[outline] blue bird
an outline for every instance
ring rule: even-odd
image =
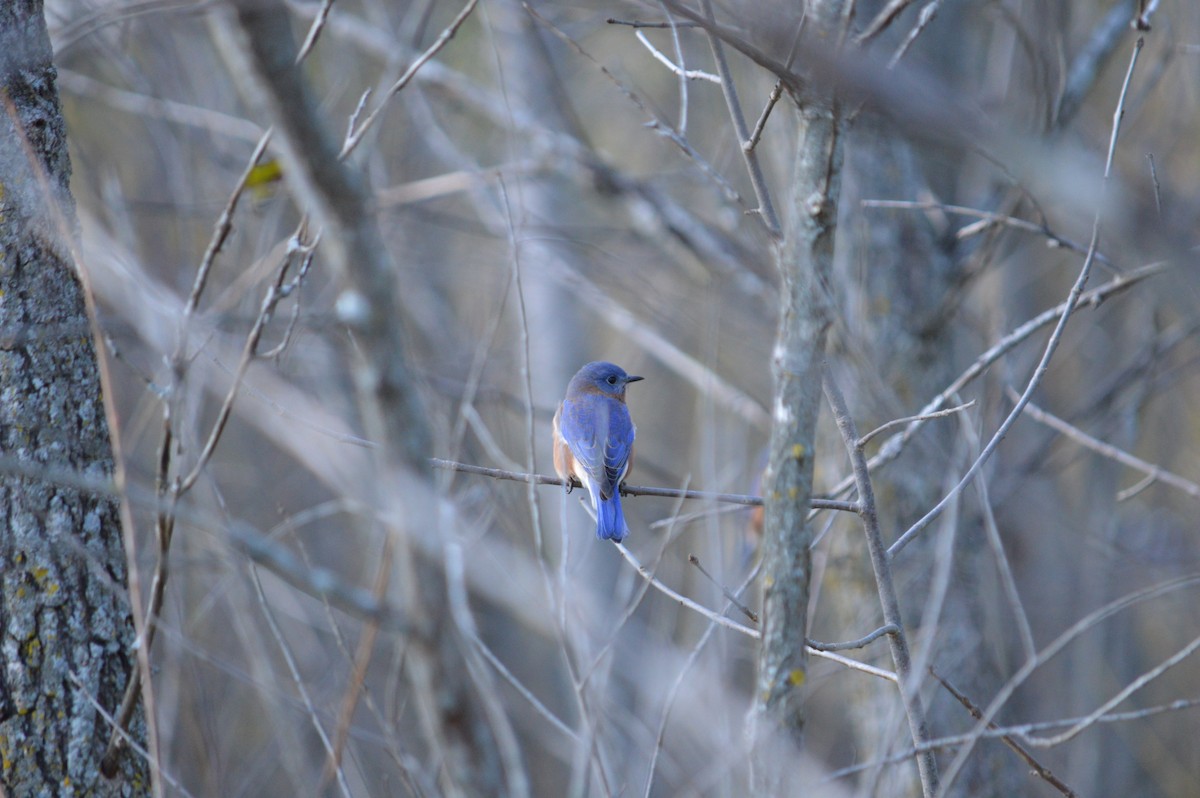
[[[625,401],[626,385],[644,378],[630,375],[612,363],[597,361],[584,365],[570,381],[565,397],[553,418],[554,468],[569,487],[576,482],[587,488],[597,520],[597,536],[602,540],[622,541],[629,531],[621,509],[619,486],[629,471],[636,431]]]

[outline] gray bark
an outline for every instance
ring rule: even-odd
[[[113,465],[98,367],[90,333],[84,297],[69,254],[76,219],[68,187],[70,163],[41,0],[22,0],[0,6],[0,291],[0,449],[7,464],[0,475],[0,508],[5,520],[0,545],[0,621],[4,666],[0,674],[0,784],[10,796],[95,795],[148,795],[151,784],[145,759],[126,748],[113,780],[103,778],[99,766],[109,727],[97,706],[111,713],[119,702],[133,663],[134,630],[125,588],[126,564],[116,502],[104,491],[85,488],[110,484]],[[140,746],[144,740],[144,723],[138,713],[131,734]]]

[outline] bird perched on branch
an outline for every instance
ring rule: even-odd
[[[629,532],[621,507],[619,486],[629,471],[636,429],[629,414],[625,399],[627,384],[644,378],[629,375],[621,368],[609,362],[597,361],[585,365],[573,377],[553,420],[554,464],[556,472],[567,483],[568,491],[575,482],[587,488],[597,520],[597,537],[620,543]]]

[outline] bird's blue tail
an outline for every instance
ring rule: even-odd
[[[624,518],[618,491],[614,493],[609,499],[599,498],[596,508],[597,513],[597,537],[602,540],[612,540],[619,543],[627,536],[629,530]]]

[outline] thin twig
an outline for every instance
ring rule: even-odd
[[[856,670],[898,684],[898,677],[894,672],[858,661],[835,652],[818,649],[806,645],[806,650],[810,655],[836,662],[852,670]]]
[[[678,131],[658,117],[640,95],[621,81],[603,64],[574,39],[527,3],[522,3],[527,13],[565,43],[581,57],[588,61],[628,99],[648,120],[646,128],[655,132],[673,143],[721,190],[732,204],[745,207],[739,193],[719,171],[704,159]]]
[[[450,41],[477,6],[479,0],[469,0],[456,17],[441,33],[431,46],[419,55],[402,75],[390,88],[379,104],[352,133],[348,134],[337,158],[344,159],[356,148],[369,128],[373,125],[387,106],[390,99],[406,87],[422,66],[436,55]]]
[[[863,648],[882,636],[893,634],[899,631],[898,627],[889,623],[877,629],[865,636],[856,640],[834,643],[825,643],[810,639],[805,642],[812,649],[817,651],[828,652]]]
[[[559,733],[578,744],[579,740],[579,734],[559,718],[534,695],[495,655],[482,639],[475,637],[474,642],[479,652],[492,666],[531,706],[540,715]]]
[[[1087,256],[1064,304],[1063,311],[1037,365],[1017,403],[957,485],[941,500],[892,544],[888,551],[889,556],[895,556],[950,504],[960,491],[975,478],[1020,416],[1047,372],[1051,361],[1060,343],[1068,321],[1079,304],[1091,272],[1099,242],[1103,210],[1112,171],[1112,165],[1129,87],[1144,40],[1140,36],[1135,45],[1113,116],[1112,128],[1098,208],[1094,216],[1092,232]],[[961,769],[962,757],[957,760]]]
[[[948,786],[979,740],[985,736],[997,736],[987,734],[987,726],[1020,686],[1039,668],[1051,660],[1077,638],[1110,617],[1130,607],[1172,592],[1200,584],[1200,574],[1190,574],[1131,592],[1103,606],[1080,619],[1039,652],[1036,657],[1029,660],[1000,688],[991,702],[983,711],[980,719],[969,732],[954,739],[954,743],[962,746],[946,773],[945,782]]]
[[[1074,118],[1088,93],[1092,90],[1116,48],[1127,34],[1129,21],[1134,9],[1134,0],[1118,0],[1092,29],[1067,70],[1061,94],[1057,100],[1053,118],[1054,128],[1062,129]]]
[[[175,443],[171,415],[171,402],[166,402],[163,413],[163,437],[160,444],[156,475],[156,501],[158,508],[155,521],[157,557],[139,648],[148,653],[152,650],[158,620],[164,600],[169,573],[169,559],[178,500],[187,489],[180,490],[179,482],[170,485],[170,474]],[[179,336],[171,362],[174,384],[181,383],[187,356],[189,323],[197,308],[213,264],[232,229],[232,219],[250,176],[270,141],[271,131],[267,130],[262,136],[217,219],[209,243],[198,267],[190,293],[184,307]],[[141,689],[142,673],[141,659],[135,659],[131,667],[124,694],[115,716],[116,724],[101,760],[101,772],[108,775],[116,769],[116,758],[124,744],[124,732],[134,712]],[[214,428],[213,447],[220,434]],[[196,464],[198,473],[202,464]]]
[[[606,24],[633,27],[631,28],[663,29],[675,27],[684,28],[699,27],[693,22],[649,22],[634,20],[624,20],[610,17],[605,20]]]
[[[204,289],[212,266],[232,229],[232,220],[238,204],[248,182],[271,139],[272,131],[269,129],[262,134],[243,171],[217,219],[209,243],[197,269],[192,288],[184,308],[183,326],[186,328],[187,321],[194,313]],[[177,354],[186,357],[186,351]]]
[[[743,114],[731,70],[720,38],[710,31],[709,39],[721,84],[735,132],[758,203],[757,211],[761,216],[769,232],[776,237],[781,235],[781,224],[771,199],[769,189],[755,150],[751,145],[751,136]],[[716,24],[711,0],[700,0],[703,10],[710,24]]]
[[[1063,302],[1018,326],[983,353],[946,388],[923,407],[915,421],[909,423],[904,430],[891,436],[868,462],[868,467],[873,471],[895,460],[924,424],[920,416],[939,410],[970,383],[983,374],[999,359],[1040,330],[1060,319],[1068,303]],[[1169,268],[1167,262],[1157,262],[1143,266],[1084,293],[1076,305],[1097,307],[1109,298],[1126,290],[1149,278],[1163,273]],[[855,486],[852,473],[841,480],[828,494],[834,496],[841,495]]]
[[[854,44],[861,47],[867,44],[881,33],[911,4],[914,0],[891,0],[872,20],[863,31],[854,38]]]
[[[748,495],[632,485],[622,484],[621,495],[704,500],[748,506],[762,506],[764,501],[762,497]],[[530,483],[537,485],[551,485],[564,487],[566,483],[556,476],[517,472],[456,462],[438,458],[430,458],[430,463],[433,468],[480,475],[502,480],[509,480]],[[819,510],[834,510],[857,513],[860,508],[857,502],[813,498],[812,507]]]
[[[1025,737],[1026,741],[1031,745],[1042,747],[1051,747],[1067,742],[1095,724],[1099,718],[1128,698],[1128,697],[1188,658],[1200,648],[1200,637],[1196,637],[1173,655],[1135,679],[1093,712],[1060,734],[1045,738]]]
[[[1200,485],[1087,434],[1068,422],[1042,409],[1030,401],[1026,406],[1026,412],[1033,419],[1057,431],[1079,444],[1121,464],[1142,472],[1151,483],[1158,481],[1180,490],[1193,498],[1200,499]],[[1015,393],[1009,388],[1010,395]]]
[[[251,363],[258,355],[258,345],[267,325],[273,316],[276,306],[285,294],[283,290],[292,259],[298,253],[304,253],[304,257],[311,257],[312,253],[302,246],[289,250],[277,272],[275,282],[269,286],[260,305],[260,310],[247,337],[231,383],[200,454],[187,475],[178,480],[174,492],[178,495],[185,493],[192,487],[213,454],[231,415],[234,402],[240,392],[245,375]],[[303,242],[305,234],[304,221],[293,237]]]
[[[1044,766],[1025,748],[1016,741],[1013,736],[1006,734],[999,738],[1022,759],[1030,768],[1032,772],[1057,789],[1064,795],[1075,798],[1076,793]],[[957,689],[930,666],[929,671],[932,676],[965,707],[972,716],[978,720],[982,717],[982,712],[968,697]],[[989,730],[995,730],[998,726],[994,723],[988,723]]]
[[[766,124],[775,106],[782,95],[783,81],[777,81],[770,94],[766,104],[747,140],[743,145],[743,149],[748,152],[753,151],[757,146],[760,140]]]
[[[650,53],[655,59],[667,67],[670,72],[683,80],[681,86],[686,87],[686,80],[702,80],[720,85],[721,78],[714,74],[697,69],[689,69],[677,64],[653,45],[644,34],[638,31],[635,35],[638,40]],[[686,115],[682,115],[678,129],[681,135],[686,134]],[[686,99],[687,95],[686,88],[681,88],[681,107],[686,110],[687,104]]]
[[[614,543],[622,555],[637,571],[641,576],[660,592],[684,606],[697,612],[715,623],[753,638],[757,639],[761,636],[759,631],[743,625],[679,593],[663,583],[655,577],[649,568],[641,564],[633,554],[622,543]]]
[[[681,135],[686,136],[687,125],[689,118],[689,90],[688,86],[689,78],[687,74],[686,63],[678,28],[673,24],[675,20],[660,0],[659,5],[663,12],[671,23],[671,37],[679,69],[678,75],[679,79],[680,103],[679,128]],[[649,47],[649,41],[641,31],[634,31],[637,38]]]
[[[1161,191],[1161,187],[1157,172],[1153,153],[1147,153],[1147,156],[1154,193],[1156,211],[1160,221],[1163,215]]]
[[[702,565],[698,557],[693,554],[689,554],[688,559],[689,563],[696,567],[709,581],[720,589],[727,600],[735,607],[739,610],[751,621],[756,624],[759,623],[759,616],[742,603],[732,591],[724,585],[717,581]]]
[[[918,16],[918,21],[909,32],[904,40],[897,48],[890,59],[887,66],[889,70],[894,68],[904,56],[915,41],[937,14],[941,4],[942,0],[932,0],[923,7]]]
[[[710,623],[692,649],[686,661],[680,669],[667,693],[664,703],[664,709],[659,721],[655,745],[648,768],[648,773],[643,798],[650,798],[658,757],[664,749],[664,745],[667,723],[679,691],[682,687],[685,676],[698,658],[702,650],[717,628],[717,624]],[[757,576],[757,569],[753,569],[736,591],[739,595],[748,587]],[[726,592],[727,599],[734,605],[741,606],[734,594]]]
[[[318,711],[308,687],[301,673],[294,653],[276,619],[275,614],[266,596],[257,568],[251,564],[248,568],[251,582],[263,616],[279,650],[295,688],[306,710],[307,715],[328,757],[333,761],[334,755],[333,745],[321,721],[322,713]],[[348,798],[352,795],[342,767],[335,767],[336,782],[343,796]]]
[[[621,544],[616,544],[619,551],[644,579],[648,580],[653,587],[684,606],[697,612],[716,624],[742,633],[747,636],[757,639],[761,636],[758,631],[742,625],[680,594],[667,586],[653,576],[645,566],[641,565],[628,549]],[[817,648],[806,641],[806,649],[810,654],[837,662],[851,669],[858,670],[894,682],[898,681],[895,673],[851,659],[824,648]]]
[[[335,778],[342,768],[342,757],[350,731],[354,712],[363,693],[368,667],[375,650],[375,643],[381,626],[377,619],[367,619],[353,659],[350,675],[337,716],[333,744],[321,776],[317,794],[325,794],[330,779]],[[393,536],[385,533],[382,551],[377,564],[372,593],[376,601],[384,602],[392,572],[393,548]]]
[[[930,201],[892,200],[868,199],[861,202],[863,208],[935,210],[951,214],[973,217],[980,220],[980,227],[970,225],[959,230],[955,236],[960,239],[965,238],[979,231],[981,227],[999,224],[1045,237],[1048,245],[1059,247],[1086,256],[1089,248],[1056,233],[1045,224],[1032,222],[1005,214],[956,205]],[[1112,266],[1111,260],[1103,253],[1097,252],[1095,256],[1099,262]]]
[[[327,19],[332,7],[334,0],[322,0],[321,5],[300,48],[295,61],[297,65],[303,62],[311,51],[325,26]]]
[[[1181,699],[1162,705],[1137,710],[1106,715],[1097,720],[1098,724],[1122,723],[1143,719],[1165,713],[1190,710],[1200,707],[1200,697],[1187,699]],[[1006,736],[1024,736],[1036,731],[1062,727],[1078,722],[1079,718],[1064,718],[1007,726],[989,726],[978,736],[989,739],[996,739]],[[823,780],[827,782],[846,777],[881,765],[898,764],[912,759],[919,750],[914,748],[908,748],[879,759],[866,761],[828,773]],[[967,733],[934,738],[923,746],[924,751],[954,748],[968,741],[972,735]]]
[[[980,509],[989,546],[995,559],[1005,597],[1013,614],[1025,659],[1027,661],[1036,655],[1036,647],[1031,626],[1017,587],[1015,578],[1004,548],[990,499],[987,479],[978,479],[975,484],[979,497]],[[964,418],[961,425],[972,452],[972,456],[976,456],[982,444],[975,427]]]
[[[73,670],[67,669],[67,675],[80,693],[85,696],[97,713],[114,731],[119,733],[124,740],[123,744],[127,746],[150,765],[159,769],[159,776],[187,798],[194,798],[192,794],[181,780],[162,768],[158,758],[152,755],[148,749],[140,744],[107,710],[92,693],[89,684],[85,684]]]
[[[876,436],[893,427],[907,424],[916,421],[926,421],[944,417],[962,412],[974,406],[976,400],[972,400],[966,403],[950,408],[920,415],[906,417],[892,420],[876,428],[860,438],[856,445],[863,449]]]

